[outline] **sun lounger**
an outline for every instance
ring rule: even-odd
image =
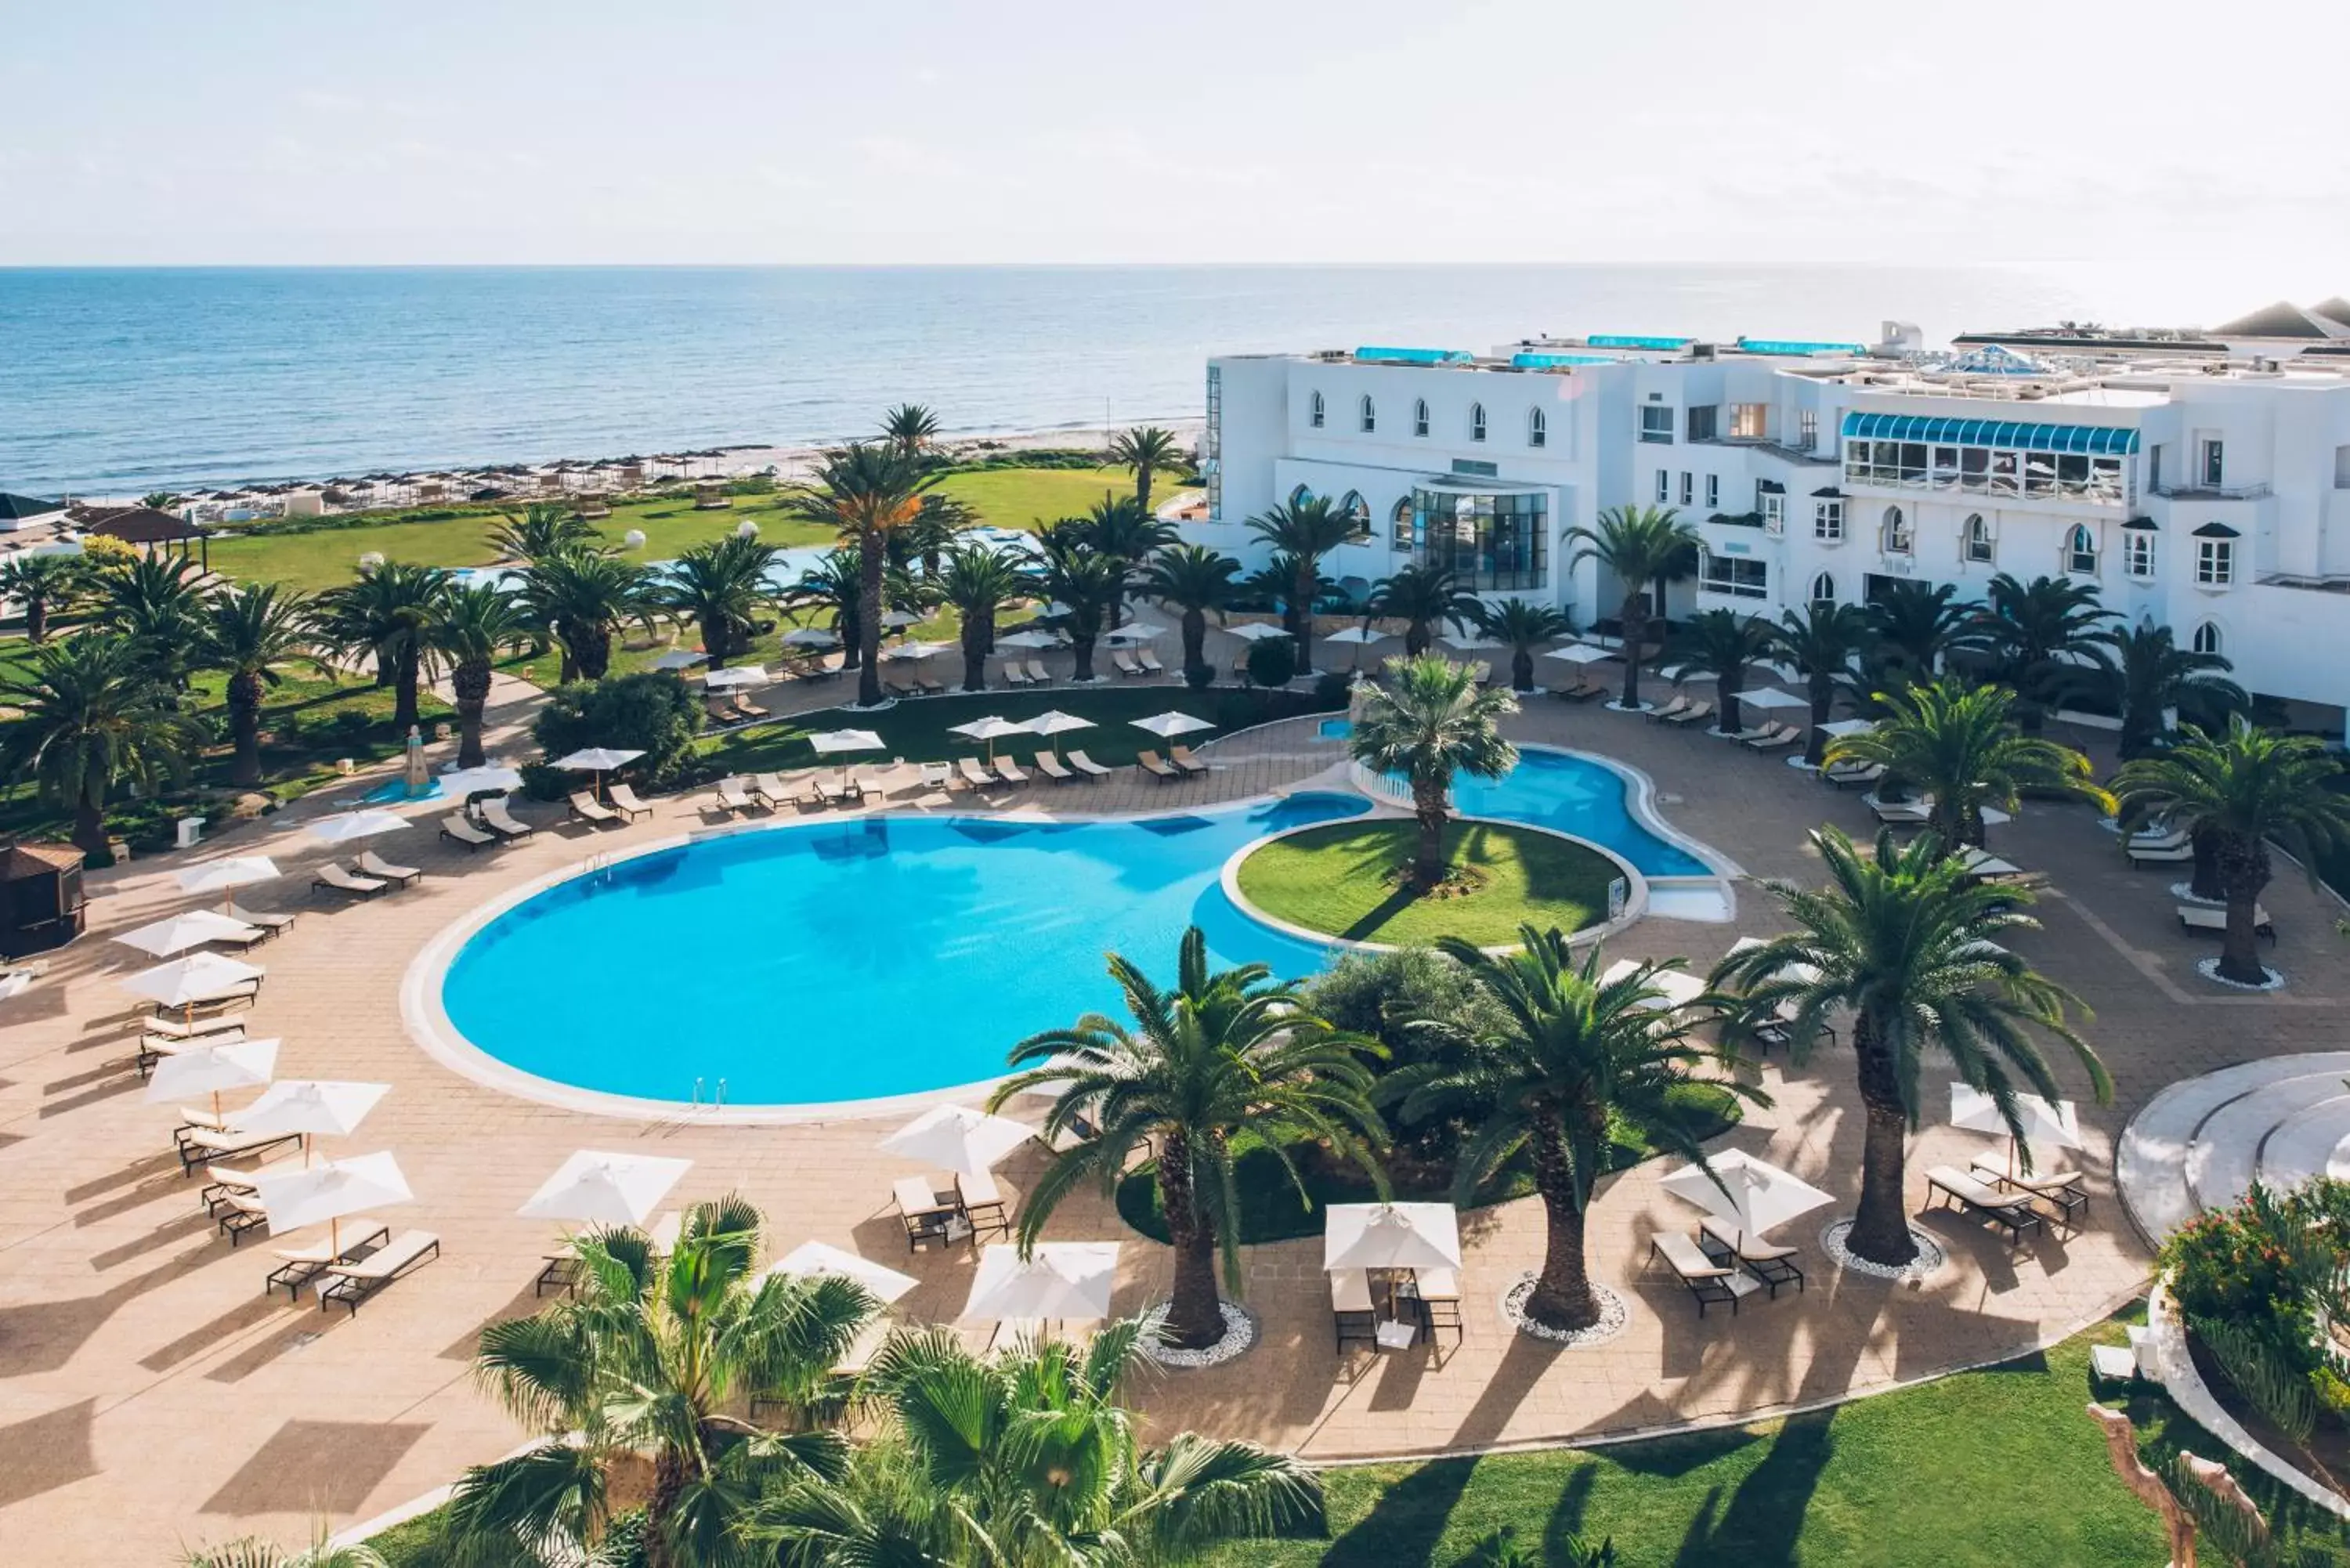
[[[1341,1354],[1351,1340],[1376,1347],[1377,1313],[1367,1270],[1336,1270],[1328,1272],[1336,1345]]]
[[[480,827],[461,815],[453,815],[442,819],[439,837],[463,845],[471,853],[500,842],[498,836]]]
[[[623,784],[615,783],[608,787],[607,794],[608,805],[632,821],[639,815],[650,815],[651,809],[635,795],[632,786]]]
[[[1068,765],[1091,783],[1111,776],[1115,770],[1095,763],[1083,750],[1073,749],[1065,755]]]
[[[1839,790],[1864,786],[1876,784],[1885,776],[1886,771],[1882,763],[1841,763],[1824,767],[1820,775],[1824,781]]]
[[[1119,675],[1126,677],[1140,677],[1144,672],[1128,654],[1121,650],[1113,650],[1109,656],[1111,664]]]
[[[252,1194],[257,1190],[258,1168],[243,1168],[209,1161],[202,1173],[205,1184],[199,1194],[199,1200],[209,1214],[217,1215],[230,1193]]]
[[[978,757],[965,756],[956,759],[957,772],[967,786],[974,791],[989,787],[998,782]]]
[[[1684,695],[1675,697],[1666,705],[1650,711],[1643,716],[1651,722],[1672,719],[1688,710],[1690,704],[1690,699]]]
[[[1476,660],[1471,667],[1472,680],[1481,686],[1491,685],[1492,679],[1492,667],[1489,660]]]
[[[890,680],[886,680],[881,683],[885,691],[891,698],[902,701],[911,701],[920,695],[919,691],[913,687]]]
[[[1187,745],[1172,744],[1169,751],[1169,761],[1186,774],[1204,774],[1211,771],[1209,764],[1196,756]]]
[[[396,865],[384,860],[372,850],[361,852],[356,863],[356,870],[363,875],[380,879],[403,888],[418,882],[423,874],[420,868]]]
[[[1931,805],[1922,802],[1895,802],[1871,801],[1868,807],[1880,825],[1894,826],[1923,825],[1931,821]]]
[[[1990,1220],[2008,1232],[2013,1244],[2021,1244],[2024,1231],[2043,1228],[2043,1218],[2026,1197],[2002,1193],[1951,1166],[1937,1166],[1928,1170],[1929,1209],[1934,1208],[1937,1197],[1970,1214]]]
[[[1694,1298],[1701,1319],[1710,1304],[1729,1303],[1735,1316],[1740,1297],[1731,1283],[1737,1272],[1728,1265],[1715,1262],[1689,1237],[1678,1231],[1660,1231],[1651,1238],[1650,1261],[1662,1261]]]
[[[2149,827],[2129,834],[2125,841],[2126,848],[2133,850],[2164,850],[2186,847],[2191,845],[2192,836],[2189,829],[2174,827]]]
[[[597,826],[621,822],[620,815],[601,804],[588,791],[573,792],[567,798],[573,817]]]
[[[956,1194],[965,1220],[972,1228],[972,1245],[976,1247],[983,1232],[1009,1236],[1011,1231],[1006,1202],[991,1175],[983,1172],[974,1175],[960,1174],[955,1177]]]
[[[265,1228],[267,1224],[266,1211],[259,1199],[251,1192],[233,1190],[222,1192],[218,1204],[213,1210],[217,1233],[228,1236],[234,1248],[241,1243],[242,1236],[248,1231]]]
[[[2191,931],[2225,931],[2227,925],[2227,910],[2224,907],[2179,903],[2175,906],[2177,916],[2183,929]],[[2273,943],[2276,940],[2275,929],[2264,906],[2255,904],[2254,927],[2256,935]]]
[[[1180,780],[1183,775],[1181,772],[1160,758],[1156,751],[1145,749],[1138,752],[1137,763],[1139,768],[1163,783]]]
[[[322,1312],[331,1304],[342,1304],[354,1317],[360,1303],[410,1270],[440,1254],[439,1238],[428,1231],[405,1231],[364,1259],[351,1262],[328,1264],[321,1272],[329,1282],[318,1291]]]
[[[192,1043],[215,1044],[232,1038],[244,1038],[246,1024],[243,1019],[218,1019],[186,1021],[160,1016],[140,1021],[144,1034],[161,1040],[183,1044]]]
[[[1713,704],[1706,700],[1692,704],[1679,713],[1667,716],[1664,722],[1681,727],[1687,727],[1700,722],[1710,717],[1713,711]]]
[[[2196,857],[2190,841],[2157,846],[2140,846],[2134,845],[2126,846],[2126,854],[2134,870],[2148,866],[2182,864],[2191,862]]]
[[[751,777],[751,787],[754,794],[766,803],[770,809],[779,808],[784,803],[793,798],[795,792],[776,773],[758,773]]]
[[[729,727],[745,722],[746,716],[730,698],[706,697],[704,701],[705,714],[712,722],[721,727]]]
[[[1165,668],[1153,652],[1149,648],[1138,648],[1134,652],[1135,660],[1145,675],[1150,676],[1164,675]]]
[[[934,696],[942,694],[948,690],[944,683],[930,676],[923,674],[918,674],[911,678],[914,683],[921,693],[926,696]]]
[[[1709,732],[1726,741],[1741,743],[1767,738],[1776,734],[1780,727],[1774,722],[1767,722],[1763,725],[1726,732],[1717,730]]]
[[[719,809],[731,815],[752,810],[755,803],[744,779],[737,775],[721,779],[713,791],[713,804]]]
[[[1031,658],[1025,661],[1026,671],[1032,683],[1038,686],[1050,686],[1054,680],[1041,659]]]
[[[229,918],[259,928],[265,938],[278,936],[294,926],[297,918],[296,914],[281,912],[255,912],[248,911],[231,903],[223,910]]]
[[[1003,783],[1015,785],[1024,784],[1028,782],[1028,774],[1008,755],[999,755],[993,759],[993,768],[995,774]]]
[[[1590,701],[1608,694],[1608,688],[1599,684],[1578,680],[1567,685],[1552,689],[1551,695],[1559,700],[1578,704]]]
[[[518,840],[531,836],[536,829],[513,816],[504,796],[499,796],[484,801],[479,808],[481,819],[491,830],[511,840]]]
[[[942,1242],[951,1241],[951,1223],[960,1218],[956,1201],[951,1193],[942,1199],[924,1178],[911,1177],[898,1179],[892,1186],[893,1200],[902,1222],[910,1251],[918,1251],[924,1242],[934,1239]]]
[[[845,781],[836,779],[828,774],[820,772],[811,775],[809,782],[809,794],[802,804],[813,804],[825,808],[849,804],[852,798],[848,786]]]
[[[382,879],[353,874],[336,862],[329,861],[320,867],[311,884],[312,891],[324,888],[366,898],[387,890],[391,884]]]
[[[275,1254],[282,1262],[265,1279],[265,1293],[282,1286],[288,1289],[290,1300],[297,1300],[300,1288],[333,1265],[357,1262],[382,1245],[390,1236],[389,1226],[372,1219],[344,1220],[339,1226],[341,1246],[338,1250],[332,1238],[302,1247],[276,1250]]]
[[[735,710],[745,721],[754,722],[764,721],[772,717],[771,711],[738,695],[734,700]]]
[[[1403,1300],[1416,1304],[1420,1326],[1432,1342],[1439,1331],[1448,1329],[1454,1333],[1458,1344],[1463,1339],[1464,1328],[1457,1273],[1448,1267],[1414,1270],[1412,1280],[1403,1288]]]
[[[1003,662],[1002,671],[1007,685],[1014,687],[1026,687],[1034,684],[1019,660],[1007,659]]]
[[[2082,1185],[2082,1174],[2079,1170],[2037,1171],[2028,1175],[2011,1173],[1989,1155],[1975,1156],[1970,1166],[1970,1175],[1996,1187],[2002,1187],[2055,1206],[2055,1218],[2069,1231],[2077,1230],[2076,1213],[2085,1212],[2090,1196]]]
[[[1035,754],[1035,764],[1037,771],[1056,784],[1076,783],[1080,775],[1063,765],[1051,752]]]
[[[1699,1246],[1712,1262],[1741,1264],[1766,1287],[1774,1300],[1777,1289],[1786,1283],[1795,1283],[1800,1294],[1804,1288],[1804,1274],[1794,1260],[1799,1255],[1797,1248],[1771,1243],[1710,1216],[1701,1221]]]
[[[1780,725],[1776,733],[1766,737],[1747,740],[1742,742],[1749,748],[1758,752],[1776,750],[1796,744],[1804,737],[1801,729],[1792,725]]]
[[[302,1135],[293,1133],[254,1135],[195,1127],[182,1127],[175,1130],[175,1140],[184,1176],[192,1176],[197,1168],[222,1159],[234,1159],[299,1141]]]

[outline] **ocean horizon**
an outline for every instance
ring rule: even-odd
[[[817,445],[868,432],[890,404],[929,403],[949,434],[1035,431],[1198,418],[1210,355],[1400,344],[1482,349],[1528,335],[1609,331],[1874,341],[1885,319],[1917,322],[1933,342],[1969,328],[2009,327],[2099,312],[2080,283],[2010,269],[1828,267],[1237,265],[1165,266],[679,266],[0,268],[0,490],[88,494],[696,448]]]

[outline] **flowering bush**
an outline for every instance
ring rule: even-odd
[[[2306,1385],[2299,1396],[2340,1420],[2350,1408],[2350,1388],[2319,1349],[2320,1323],[2350,1323],[2350,1182],[2322,1179],[2280,1192],[2255,1184],[2243,1200],[2230,1209],[2208,1212],[2174,1233],[2162,1248],[2161,1263],[2170,1273],[2172,1293],[2197,1335],[2218,1355],[2224,1341],[2236,1354],[2219,1355],[2242,1393],[2255,1397],[2237,1367],[2259,1363]]]

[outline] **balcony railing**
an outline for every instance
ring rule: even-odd
[[[2158,482],[2148,486],[2152,494],[2171,499],[2233,501],[2263,499],[2272,495],[2272,486],[2266,483],[2237,485],[2211,484],[2191,482]]]

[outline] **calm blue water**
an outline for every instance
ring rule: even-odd
[[[1609,331],[1874,340],[1882,318],[1911,319],[1938,339],[1961,330],[2102,313],[2080,286],[2008,272],[1881,268],[1507,267],[1027,267],[0,269],[0,490],[112,494],[172,486],[741,444],[806,444],[868,431],[883,408],[907,399],[933,404],[950,431],[1028,430],[1199,415],[1205,358],[1212,353],[1419,343],[1482,349],[1535,332]]]
[[[1489,783],[1463,777],[1455,781],[1454,805],[1462,814],[1522,821],[1573,834],[1615,851],[1648,877],[1712,876],[1711,868],[1686,851],[1655,836],[1630,816],[1626,803],[1627,782],[1613,771],[1556,751],[1525,747],[1517,768],[1503,780]]]

